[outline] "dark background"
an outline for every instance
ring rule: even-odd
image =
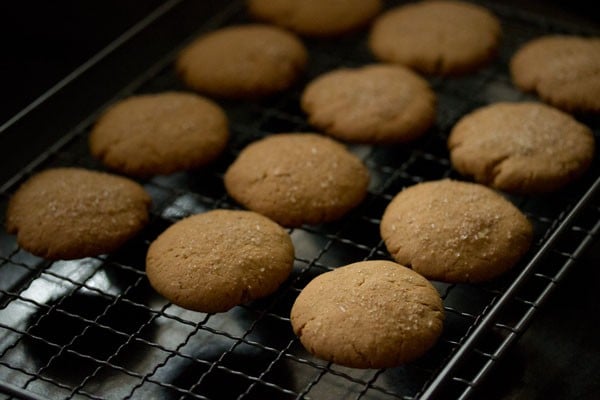
[[[49,1],[29,0],[0,1],[0,105],[0,125],[108,44],[129,27],[158,6],[164,0],[57,0]]]
[[[600,247],[597,239],[587,255],[573,268],[551,298],[536,316],[531,326],[493,371],[476,398],[500,399],[600,399],[600,309],[598,298],[600,275]],[[27,1],[4,1],[0,3],[0,125],[108,44],[133,24],[141,19],[164,1],[160,0],[81,0]],[[579,23],[598,26],[597,13],[592,2],[514,2],[515,7],[524,7]]]
[[[0,125],[90,57],[107,45],[134,23],[141,19],[166,0],[5,0],[0,3]],[[502,2],[570,20],[578,23],[598,25],[598,15],[596,1],[520,1],[510,0]]]

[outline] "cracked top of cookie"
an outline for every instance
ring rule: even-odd
[[[405,267],[390,261],[377,260],[359,262],[342,267],[318,276],[305,287],[296,300],[291,312],[291,322],[294,330],[307,350],[318,357],[346,366],[358,368],[378,368],[391,367],[417,359],[434,345],[442,331],[444,314],[441,300],[437,291],[424,277]]]
[[[558,190],[585,172],[593,159],[595,148],[594,138],[589,128],[562,111],[540,103],[530,102],[517,103],[501,102],[481,108],[465,116],[454,126],[448,140],[452,166],[462,174],[473,177],[477,182],[512,193],[537,193]]]
[[[291,272],[294,256],[294,249],[290,237],[284,229],[264,216],[248,211],[226,210],[219,209],[199,214],[178,221],[161,234],[150,246],[147,254],[146,265],[147,276],[153,288],[159,293],[173,303],[185,308],[202,312],[224,312],[235,306],[266,296],[275,291]]]
[[[460,282],[481,282],[493,279],[513,268],[529,248],[532,238],[532,226],[520,210],[498,193],[482,185],[446,179],[422,183],[406,188],[395,196],[385,210],[380,226],[381,235],[389,252],[398,263],[408,266],[429,279],[455,283]]]
[[[312,133],[282,133],[269,136],[252,143],[243,150],[227,171],[224,178],[225,186],[230,196],[247,208],[265,215],[283,225],[292,227],[304,224],[316,224],[339,219],[362,201],[366,194],[369,180],[369,172],[360,159],[349,151],[341,144],[324,136]]]

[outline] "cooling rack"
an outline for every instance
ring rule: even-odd
[[[360,66],[374,61],[367,48],[365,32],[334,40],[306,40],[310,55],[309,69],[303,79],[288,92],[257,102],[221,102],[230,119],[232,138],[225,154],[210,167],[140,181],[153,199],[150,225],[117,253],[70,261],[44,261],[19,248],[14,237],[0,230],[0,390],[13,398],[110,399],[172,398],[177,399],[398,399],[467,398],[473,394],[500,357],[525,328],[539,306],[598,234],[600,219],[598,201],[600,169],[598,157],[585,177],[557,194],[531,197],[508,197],[533,221],[535,238],[531,251],[513,271],[493,282],[480,285],[433,283],[443,297],[446,314],[445,330],[437,345],[422,358],[408,365],[382,370],[360,370],[343,367],[311,357],[302,347],[289,325],[289,310],[299,292],[314,276],[342,265],[360,260],[390,258],[377,231],[382,213],[393,196],[403,188],[419,182],[447,177],[460,179],[451,168],[445,144],[449,130],[463,114],[491,102],[533,99],[512,88],[506,63],[517,48],[527,40],[545,33],[593,34],[584,28],[496,4],[487,4],[501,19],[505,35],[497,61],[476,73],[453,79],[431,78],[430,82],[438,96],[438,117],[434,128],[418,142],[400,146],[349,146],[369,167],[372,178],[365,202],[339,222],[289,229],[296,251],[293,274],[274,295],[219,314],[192,313],[169,303],[150,288],[144,272],[144,257],[149,244],[164,229],[181,218],[215,208],[239,208],[224,191],[223,172],[245,145],[268,134],[312,130],[299,106],[299,96],[305,83],[323,72],[342,66]],[[17,166],[0,184],[0,218],[3,225],[8,199],[25,179],[37,172],[56,165],[103,169],[87,152],[87,135],[98,114],[111,102],[130,95],[184,89],[174,73],[172,62],[176,52],[197,34],[225,25],[248,22],[243,3],[198,2],[175,0],[167,3],[149,19],[139,24],[71,78],[85,80],[87,73],[98,66],[109,76],[115,75],[111,100],[70,118],[72,129],[57,133],[41,152],[26,140],[26,129],[38,104],[33,104],[0,135],[2,156],[30,150],[33,161]],[[179,16],[195,29],[183,35],[167,34],[170,51],[155,59],[146,54],[125,80],[119,80],[110,59],[126,42],[161,37],[143,32]],[[39,104],[76,91],[65,81]],[[584,120],[599,138],[599,120]],[[6,138],[22,131],[23,138]]]

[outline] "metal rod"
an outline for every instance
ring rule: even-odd
[[[591,187],[579,201],[531,260],[500,298],[483,318],[479,324],[473,331],[423,393],[420,399],[434,399],[440,392],[443,388],[444,383],[451,378],[451,375],[475,345],[476,341],[483,335],[494,321],[499,313],[514,296],[526,279],[533,271],[536,266],[547,253],[550,247],[554,244],[569,225],[579,214],[586,205],[596,194],[600,189],[600,178],[598,178]]]

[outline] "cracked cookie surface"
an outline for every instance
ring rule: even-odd
[[[482,66],[494,57],[501,38],[501,28],[499,20],[485,8],[471,3],[456,1],[433,0],[407,4],[393,9],[381,15],[374,21],[369,40],[369,45],[376,58],[383,61],[403,64],[420,72],[428,74],[451,75],[470,72]]]
[[[383,368],[392,367],[415,360],[434,345],[442,331],[444,314],[441,299],[435,288],[422,276],[411,270],[393,262],[380,260],[360,262],[341,267],[316,277],[300,293],[291,310],[291,323],[294,331],[306,349],[317,357],[343,365],[356,368]]]
[[[512,193],[538,193],[558,190],[584,173],[590,165],[595,151],[594,137],[590,129],[562,111],[540,103],[524,102],[526,103],[497,103],[478,109],[462,118],[453,128],[448,140],[452,165],[463,175],[472,176],[477,182]]]
[[[166,93],[134,96],[123,100],[110,107],[100,118],[92,130],[89,140],[90,150],[93,156],[99,159],[110,168],[128,175],[142,177],[172,173],[177,171],[200,167],[216,159],[225,148],[228,138],[227,118],[223,110],[213,101],[190,93],[178,92],[164,92]]]
[[[291,272],[294,256],[294,249],[290,237],[284,229],[269,219],[256,213],[248,211],[216,210],[186,218],[174,224],[166,230],[150,245],[146,259],[146,273],[153,288],[171,302],[184,308],[202,312],[224,312],[237,305],[269,295],[275,291]]]
[[[38,256],[48,259],[74,259],[112,252],[136,235],[147,223],[151,198],[138,183],[126,178],[110,174],[77,168],[56,168],[43,171],[29,178],[17,191],[9,202],[6,219],[7,231],[17,235],[18,243],[26,250]]]
[[[524,91],[537,93],[543,101],[570,112],[593,113],[600,113],[600,37],[588,37],[561,35],[551,35],[539,37],[528,42],[515,53],[510,62],[510,68],[512,79],[515,85]]]
[[[344,141],[362,143],[398,143],[411,141],[423,135],[434,122],[436,114],[436,97],[426,80],[407,68],[391,65],[378,64],[354,69],[346,68],[334,70],[318,77],[307,86],[302,95],[301,106],[308,115],[310,123],[331,136]]]
[[[422,183],[406,188],[394,197],[384,212],[380,226],[381,235],[389,252],[398,263],[408,266],[429,279],[451,282],[481,282],[495,278],[513,267],[527,251],[532,239],[532,226],[525,216],[511,203],[493,190],[479,184],[447,180]]]
[[[348,151],[345,146],[327,137],[311,133],[283,133],[272,135],[252,143],[242,150],[238,157],[226,172],[224,179],[225,186],[230,196],[247,208],[262,214],[285,226],[295,227],[304,224],[316,224],[335,220],[340,218],[360,203],[366,195],[369,181],[369,172],[360,159]]]
[[[227,27],[205,34],[194,41],[181,52],[176,62],[176,69],[187,86],[201,93],[220,98],[243,99],[267,96],[286,89],[292,85],[304,70],[307,62],[308,54],[303,44],[297,36],[290,32],[274,26],[261,24],[247,24]]]

